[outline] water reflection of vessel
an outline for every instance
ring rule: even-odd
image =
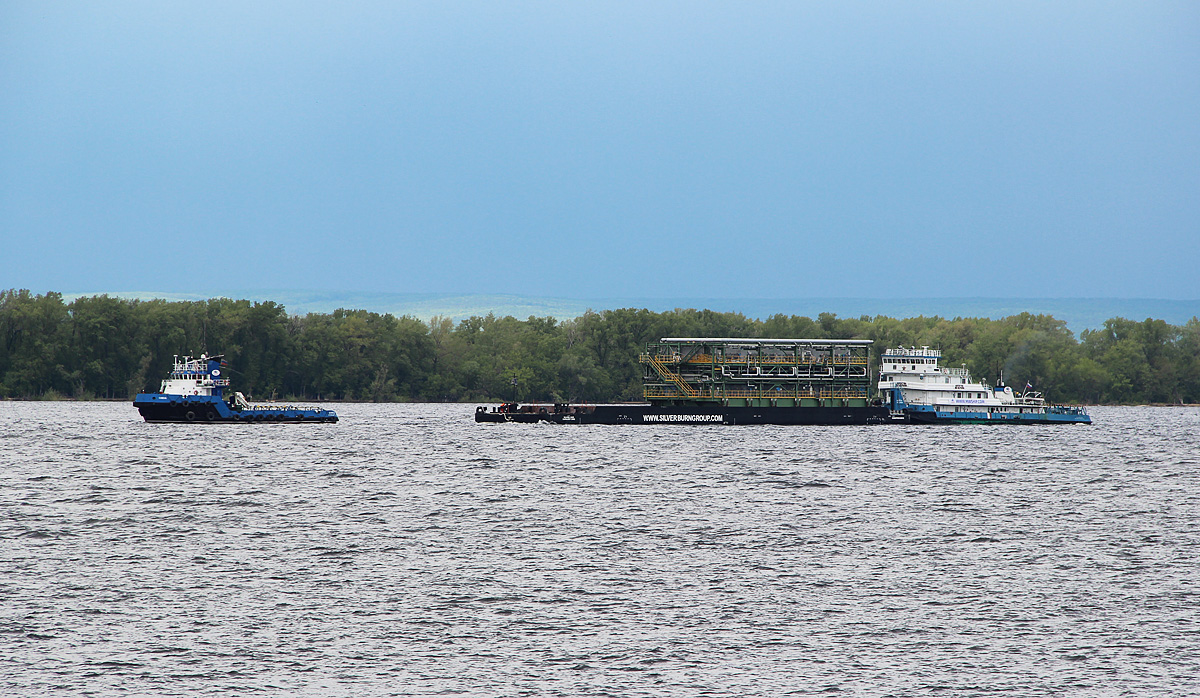
[[[312,407],[302,407],[269,403],[251,403],[238,391],[228,402],[224,398],[224,390],[229,384],[229,379],[221,375],[227,364],[219,357],[202,355],[197,359],[187,356],[174,358],[174,368],[167,378],[163,380],[158,393],[138,393],[133,402],[146,422],[249,423],[265,423],[338,422],[335,411]]]
[[[880,423],[894,419],[891,412],[878,401],[870,399],[869,340],[829,339],[665,338],[650,344],[640,356],[644,402],[612,404],[535,403],[531,404],[505,403],[497,407],[478,406],[474,415],[477,422],[539,422],[589,424],[789,424],[844,425]]]
[[[903,415],[906,422],[929,423],[1091,424],[1091,418],[1082,407],[1046,404],[1044,397],[1029,384],[1020,394],[1001,384],[993,388],[982,382],[973,381],[966,368],[945,368],[939,366],[940,350],[923,347],[899,348],[887,350],[882,357],[878,387],[885,404],[894,416]]]

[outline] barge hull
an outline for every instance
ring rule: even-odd
[[[622,404],[618,405],[570,406],[560,409],[547,407],[527,406],[514,411],[498,411],[481,407],[476,410],[475,421],[482,423],[535,423],[619,425],[660,425],[665,424],[712,425],[863,425],[895,422],[887,408],[875,406],[835,407],[822,406],[804,407],[727,407],[718,405],[689,407],[669,406],[660,407],[649,404]]]

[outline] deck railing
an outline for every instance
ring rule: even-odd
[[[686,363],[691,364],[759,364],[782,365],[868,365],[868,357],[850,356],[824,356],[820,357],[804,356],[723,355],[697,354],[684,359],[678,354],[655,354],[644,353],[639,355],[640,363],[660,363],[665,365]]]
[[[735,389],[723,390],[716,388],[698,390],[694,388],[685,394],[674,385],[664,386],[649,385],[644,387],[644,398],[649,399],[707,399],[718,400],[726,398],[745,399],[795,399],[808,398],[815,399],[828,398],[866,398],[868,393],[866,388],[849,387],[829,388],[807,388],[774,390],[768,389]]]

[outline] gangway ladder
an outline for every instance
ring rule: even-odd
[[[699,398],[700,392],[686,381],[677,373],[671,370],[663,360],[659,356],[651,354],[648,358],[649,363],[662,378],[678,387],[683,396],[690,398]]]

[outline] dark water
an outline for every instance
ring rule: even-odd
[[[456,695],[767,696],[794,695],[1187,695],[1200,688],[1200,415],[1195,408],[1095,408],[1093,427],[569,427],[473,424],[471,406],[345,405],[338,425],[144,425],[128,404],[0,403],[0,695]]]

